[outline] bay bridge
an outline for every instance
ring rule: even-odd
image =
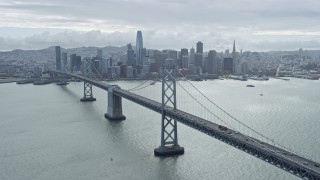
[[[253,129],[229,114],[209,99],[206,99],[213,104],[221,111],[235,120],[243,126],[256,134],[264,140],[259,139],[245,134],[237,130],[208,108],[202,107],[207,111],[215,118],[221,121],[221,125],[204,118],[182,110],[177,108],[177,97],[176,93],[177,89],[177,80],[176,75],[180,71],[173,65],[164,65],[161,69],[162,79],[161,102],[152,99],[132,92],[129,90],[125,90],[116,85],[110,85],[98,80],[93,79],[92,70],[90,59],[84,61],[83,75],[78,75],[68,72],[66,67],[62,70],[52,70],[50,71],[60,77],[60,79],[67,78],[75,78],[84,82],[84,97],[80,100],[83,102],[94,101],[92,86],[95,86],[104,90],[108,91],[108,106],[105,118],[112,120],[124,120],[127,118],[123,115],[122,108],[122,98],[126,99],[161,114],[161,142],[159,147],[153,150],[156,156],[163,156],[180,155],[184,153],[184,148],[178,144],[178,130],[177,126],[178,122],[190,127],[236,148],[261,160],[269,164],[279,168],[302,179],[320,180],[320,163],[293,152],[293,151],[277,142]],[[180,87],[184,89],[188,95],[193,96],[182,86]],[[198,99],[191,97],[196,101],[201,104]]]

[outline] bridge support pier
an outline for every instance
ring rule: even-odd
[[[161,144],[158,148],[154,149],[154,155],[157,156],[171,156],[184,154],[184,148],[182,147],[178,144],[177,125],[177,121],[174,119],[170,118],[166,116],[166,109],[165,109],[167,105],[172,107],[176,110],[176,82],[175,77],[174,79],[176,69],[175,66],[171,65],[166,65],[162,67],[162,108],[161,135]]]
[[[126,118],[122,113],[122,98],[119,96],[113,94],[113,88],[118,87],[116,86],[109,86],[108,89],[108,108],[106,115],[105,113],[105,118],[109,120],[125,120]]]
[[[96,101],[96,98],[93,97],[92,86],[90,83],[84,81],[84,97],[81,99],[79,100],[82,102],[89,102]],[[85,58],[84,61],[84,72],[83,70],[84,77],[91,78],[92,73],[91,68],[91,59],[89,58]]]

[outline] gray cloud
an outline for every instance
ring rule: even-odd
[[[302,2],[297,0],[266,0],[262,1],[250,0],[227,0],[223,1],[217,0],[100,0],[93,1],[81,0],[34,0],[22,1],[0,0],[0,27],[39,28],[46,29],[50,34],[35,32],[34,36],[16,37],[2,37],[1,47],[10,47],[2,44],[19,40],[16,48],[38,47],[54,43],[72,47],[76,46],[91,45],[102,46],[103,44],[120,45],[135,41],[135,32],[139,29],[143,30],[144,40],[150,47],[161,48],[173,48],[190,47],[200,40],[206,43],[208,49],[223,49],[228,47],[233,39],[238,39],[239,43],[243,42],[243,49],[272,50],[276,47],[287,49],[302,47],[318,48],[320,27],[319,23],[320,13],[318,0],[307,0]],[[66,32],[52,33],[50,28],[60,29]]]
[[[302,36],[298,38],[295,36],[278,36],[276,37],[268,35],[251,35],[249,39],[246,34],[240,34],[239,36],[232,34],[223,34],[216,32],[208,32],[196,33],[191,35],[185,32],[172,32],[156,30],[152,31],[143,31],[144,46],[150,49],[177,49],[195,47],[196,42],[200,40],[204,43],[204,49],[209,50],[214,49],[218,51],[223,51],[226,49],[231,49],[232,47],[233,40],[236,39],[237,50],[243,49],[245,51],[249,50],[253,51],[276,50],[295,50],[301,48],[301,47],[309,49],[320,49],[320,43],[319,39]],[[16,38],[10,37],[0,37],[0,47],[1,51],[15,49],[40,49],[46,47],[57,45],[67,48],[86,46],[96,46],[100,47],[109,46],[124,46],[128,43],[135,44],[135,32],[119,32],[107,33],[96,30],[86,32],[72,31],[67,31],[55,33],[45,32],[25,37]]]
[[[51,46],[60,45],[66,48],[86,46],[96,46],[100,47],[113,45],[114,46],[122,46],[127,44],[131,37],[132,40],[135,34],[127,33],[121,33],[117,32],[111,33],[103,33],[100,31],[97,30],[93,31],[85,32],[67,31],[53,34],[49,32],[45,32],[22,38],[8,38],[0,37],[0,49],[6,50],[15,49],[37,49]]]

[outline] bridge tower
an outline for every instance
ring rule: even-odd
[[[120,88],[120,87],[115,85],[111,85],[109,86],[108,87],[108,108],[106,115],[105,113],[105,118],[109,120],[125,120],[126,118],[122,113],[122,99],[121,97],[114,94],[113,93],[113,89],[116,88]]]
[[[62,53],[62,65],[61,70],[63,73],[67,73],[69,72],[69,68],[67,58],[67,53],[63,52],[65,53]],[[67,82],[67,76],[61,74],[57,76],[59,76],[59,83],[58,81],[57,85],[65,85],[69,84]]]
[[[79,100],[82,102],[87,102],[96,101],[96,98],[93,97],[92,89],[92,85],[89,83],[85,81],[84,82],[84,97],[81,99]],[[92,76],[91,63],[92,65],[91,60],[91,59],[87,57],[87,58],[84,59],[84,66],[83,73],[84,77],[89,78],[93,77]]]
[[[153,151],[156,156],[163,156],[180,155],[184,153],[184,148],[179,146],[178,142],[177,127],[177,122],[176,120],[166,116],[166,106],[170,106],[176,109],[176,81],[175,79],[176,69],[174,65],[166,65],[162,66],[162,101],[161,120],[162,118],[161,125],[161,145]]]

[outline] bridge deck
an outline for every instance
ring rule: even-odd
[[[320,164],[311,160],[305,158],[298,155],[274,146],[230,129],[225,130],[221,130],[218,124],[209,121],[185,112],[180,110],[174,109],[171,107],[165,106],[165,112],[166,116],[170,117],[188,126],[206,134],[230,145],[256,157],[275,166],[284,170],[301,178],[320,180]],[[114,94],[134,102],[159,113],[161,113],[162,104],[160,103],[119,88],[113,88],[113,94]],[[102,89],[107,90],[110,85],[86,78],[82,76],[56,71],[53,72],[64,74],[90,83]]]

